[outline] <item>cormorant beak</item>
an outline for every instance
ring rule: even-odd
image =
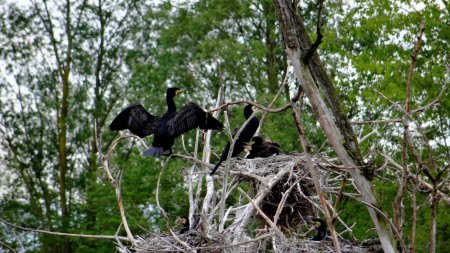
[[[181,224],[183,225],[186,224],[186,218],[182,217],[178,217],[178,219],[177,219],[180,225]]]
[[[258,112],[262,110],[256,106],[252,106],[252,111],[254,112]]]
[[[321,225],[320,222],[316,221],[313,220],[313,217],[309,216],[308,216],[303,219],[310,225],[316,228],[317,228]]]
[[[183,89],[179,89],[175,91],[175,94],[178,95],[178,94],[183,92],[185,90]]]
[[[321,225],[320,222],[316,221],[312,221],[312,225],[317,228]]]
[[[252,145],[256,142],[253,141],[249,141],[251,142],[246,143],[244,147],[244,149],[248,152],[250,152],[252,149]]]

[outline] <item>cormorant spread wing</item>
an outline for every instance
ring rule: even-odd
[[[167,123],[169,137],[175,138],[182,134],[198,127],[205,130],[211,129],[220,131],[223,130],[223,124],[216,119],[211,114],[207,112],[197,104],[190,102],[184,107],[171,119]]]
[[[110,130],[113,131],[128,129],[134,134],[142,138],[146,136],[154,133],[159,123],[160,117],[151,114],[140,104],[136,104],[127,107],[122,111],[118,114],[109,126]]]

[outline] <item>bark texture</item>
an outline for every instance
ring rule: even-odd
[[[369,179],[370,174],[368,169],[360,170],[360,168],[364,168],[364,163],[358,145],[356,138],[349,122],[343,111],[333,86],[324,69],[317,53],[314,53],[308,65],[304,64],[302,60],[302,55],[309,50],[312,44],[308,34],[301,20],[296,12],[296,5],[290,1],[284,0],[274,0],[287,53],[293,66],[298,81],[309,100],[322,129],[326,135],[329,142],[344,165],[349,168],[348,172],[351,175],[363,201],[378,207],[376,198]],[[393,232],[387,221],[383,219],[381,215],[371,208],[368,208],[369,212],[385,252],[396,252]]]

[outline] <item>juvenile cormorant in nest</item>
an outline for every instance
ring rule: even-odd
[[[324,220],[316,218],[313,218],[312,221],[313,226],[316,228],[317,232],[316,236],[315,236],[310,240],[319,241],[324,240],[327,234],[327,226]]]
[[[181,226],[182,224],[182,228],[178,231],[180,234],[183,234],[187,232],[188,230],[189,232],[190,225],[189,220],[186,216],[182,216],[178,218],[178,221]]]
[[[259,136],[254,136],[251,140],[246,146],[246,148],[250,151],[246,158],[248,159],[260,157],[264,158],[267,157],[274,155],[279,155],[281,152],[281,148],[280,144],[273,142],[263,141],[263,139]]]
[[[190,230],[190,225],[191,227],[188,217],[184,216],[182,216],[178,218],[178,220],[179,224],[183,226],[182,227],[178,232],[181,234],[183,234]],[[194,230],[198,228],[199,222],[200,221],[199,217],[200,216],[194,215],[193,219],[192,228]]]
[[[259,121],[257,117],[253,117],[244,128],[241,132],[234,145],[233,151],[231,157],[235,157],[241,153],[244,149],[246,143],[250,141],[259,126]],[[225,161],[227,158],[231,143],[229,141],[222,152],[219,160],[216,164],[214,168],[209,175],[213,175],[219,167],[223,161]],[[256,107],[249,105],[245,106],[244,111],[244,116],[247,120],[256,109]],[[233,134],[233,138],[239,129],[235,129]]]
[[[109,126],[111,131],[115,131],[127,129],[136,135],[142,138],[149,135],[154,134],[154,139],[151,148],[144,152],[144,156],[148,156],[159,157],[164,151],[168,150],[172,153],[171,149],[174,143],[174,139],[182,134],[198,127],[205,130],[211,129],[220,131],[223,130],[223,124],[216,119],[209,113],[196,104],[191,102],[177,112],[175,103],[173,98],[183,90],[177,88],[168,88],[166,94],[166,100],[168,108],[167,112],[161,116],[155,116],[151,114],[140,104],[131,105],[118,114]]]

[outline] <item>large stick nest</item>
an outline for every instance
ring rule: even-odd
[[[333,252],[333,243],[329,238],[319,242],[310,240],[314,232],[305,236],[304,232],[309,228],[304,218],[308,216],[318,217],[320,212],[319,201],[310,175],[305,156],[298,154],[292,154],[253,159],[233,159],[230,168],[230,175],[235,177],[242,182],[248,182],[254,192],[253,199],[256,203],[257,196],[264,197],[257,204],[260,210],[273,222],[277,209],[281,208],[276,226],[284,233],[285,238],[280,238],[258,213],[252,209],[252,217],[262,220],[259,232],[251,231],[244,231],[244,235],[236,241],[235,225],[243,214],[237,212],[229,216],[233,223],[221,233],[217,230],[218,225],[213,216],[207,213],[209,227],[201,231],[200,226],[184,234],[178,234],[178,239],[190,246],[192,250],[201,250],[197,252],[263,252],[270,247],[276,252]],[[138,237],[135,246],[131,248],[123,246],[118,246],[119,252],[178,252],[189,251],[186,247],[180,244],[178,240],[168,233],[154,233],[145,238]],[[339,169],[326,159],[313,157],[312,162],[319,172],[319,182],[322,188],[332,189],[339,186],[339,175],[334,172]],[[362,245],[342,239],[340,240],[342,252],[382,252],[378,243],[371,245]],[[243,202],[241,206],[247,210],[251,203]],[[286,196],[284,204],[280,204],[284,196]]]
[[[243,181],[249,182],[256,193],[263,190],[268,178],[274,178],[281,170],[288,170],[284,177],[280,178],[274,186],[270,190],[260,205],[261,210],[273,221],[275,215],[284,195],[288,195],[279,216],[277,224],[283,232],[291,232],[295,231],[302,225],[306,224],[303,217],[312,216],[316,216],[317,212],[312,205],[312,200],[316,198],[314,185],[310,177],[306,162],[302,156],[288,155],[280,155],[269,158],[260,158],[249,160],[244,160],[237,163],[236,162],[231,174],[235,174]],[[320,173],[319,179],[323,184],[326,173]]]

